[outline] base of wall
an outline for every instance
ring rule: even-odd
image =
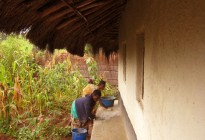
[[[124,123],[126,133],[128,140],[137,140],[137,137],[133,127],[131,123],[126,110],[124,106],[124,104],[120,96],[119,99],[119,106],[121,110],[122,114],[122,118]]]

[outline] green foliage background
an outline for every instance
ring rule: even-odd
[[[17,139],[33,140],[34,139],[60,139],[66,136],[70,130],[68,125],[69,119],[70,108],[72,101],[81,96],[81,92],[88,82],[81,74],[76,66],[72,64],[70,60],[67,59],[60,63],[55,64],[53,61],[57,54],[52,55],[48,65],[39,65],[38,62],[43,60],[44,62],[48,52],[36,50],[32,44],[21,35],[10,35],[5,38],[7,39],[0,38],[0,132],[14,137]],[[85,60],[88,67],[89,75],[98,82],[102,77],[98,76],[97,64],[92,55],[89,44],[86,46],[85,53]],[[107,83],[104,95],[115,93],[116,89]]]

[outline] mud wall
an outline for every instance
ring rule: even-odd
[[[108,61],[104,58],[96,56],[95,59],[98,65],[98,69],[99,73],[104,79],[105,80],[111,84],[112,85],[117,86],[118,84],[118,57],[116,54],[115,57],[114,57]],[[85,62],[84,58],[76,56],[70,55],[70,59],[72,63],[72,64],[76,64],[78,67],[81,73],[88,79],[89,79],[89,77],[86,63]]]
[[[151,0],[129,0],[121,21],[119,61],[118,70],[119,88],[126,111],[135,132],[138,140],[204,140],[205,136],[205,98],[204,94],[205,88],[204,84],[205,82],[205,27],[205,4],[204,0],[199,0],[195,1],[189,0]],[[144,34],[144,45],[145,49],[144,62],[144,66],[143,87],[144,97],[140,99],[136,87],[139,87],[136,82],[139,75],[137,75],[137,41],[136,36],[139,34]],[[126,55],[123,54],[126,50]],[[122,58],[126,56],[126,59]],[[124,69],[126,66],[126,72]]]

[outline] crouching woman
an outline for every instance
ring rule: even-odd
[[[93,93],[85,97],[79,98],[74,101],[73,101],[71,109],[71,129],[76,128],[84,128],[88,130],[88,134],[91,135],[92,127],[93,123],[93,119],[95,119],[95,115],[91,113],[93,112],[92,111],[95,106],[97,101],[100,99],[101,95],[101,91],[99,90],[94,90]]]

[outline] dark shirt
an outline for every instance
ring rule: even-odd
[[[80,98],[79,98],[75,101],[76,107],[78,118],[81,121],[79,122],[85,123],[89,118],[93,118],[93,116],[92,112],[94,105],[95,107],[96,102],[93,100],[92,95],[88,95],[88,96]]]

